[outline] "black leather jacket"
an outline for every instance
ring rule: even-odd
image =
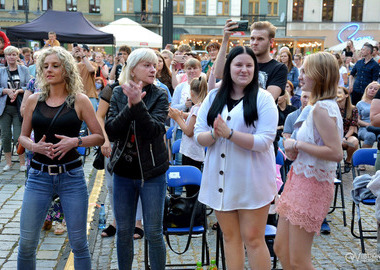
[[[128,98],[123,92],[120,86],[114,88],[113,94],[110,103],[110,107],[107,120],[105,124],[105,129],[110,140],[115,142],[113,151],[110,163],[116,164],[118,161],[117,152],[121,153],[124,145],[132,126],[134,127],[138,157],[143,181],[150,178],[160,175],[166,172],[169,166],[168,155],[163,137],[165,133],[165,121],[167,117],[169,108],[168,97],[165,90],[154,85],[148,85],[142,89],[147,93],[141,102],[128,108]]]

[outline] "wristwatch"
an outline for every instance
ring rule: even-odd
[[[82,137],[80,136],[76,137],[78,138],[78,147],[82,145],[83,144]]]

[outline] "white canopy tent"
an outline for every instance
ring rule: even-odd
[[[365,38],[357,40],[353,40],[354,46],[356,50],[360,50],[366,42],[371,43],[369,44],[375,45],[376,43],[376,41],[371,39]],[[329,51],[342,51],[345,47],[346,49],[347,43],[348,41],[341,43],[333,46],[327,49]]]
[[[104,27],[99,28],[101,31],[112,34],[114,35],[116,42],[116,46],[127,45],[133,47],[143,47],[158,48],[162,48],[162,37],[159,35],[143,27],[136,22],[130,19],[126,18],[121,19],[117,20]]]

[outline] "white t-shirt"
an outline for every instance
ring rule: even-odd
[[[184,155],[185,155],[190,158],[197,161],[203,162],[205,157],[205,147],[202,146],[197,143],[194,136],[190,137],[188,137],[184,132],[183,134],[179,152]],[[200,109],[200,104],[195,104],[191,109],[189,115],[186,120],[186,124],[188,125],[190,121],[190,119],[194,116],[196,117],[198,113],[199,107]]]
[[[338,87],[339,86],[345,87],[344,86],[343,74],[347,74],[348,72],[347,73],[347,68],[345,66],[341,66],[339,70],[340,78],[338,83]]]

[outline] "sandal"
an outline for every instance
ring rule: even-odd
[[[137,227],[135,227],[134,234],[133,239],[134,237],[134,240],[142,239],[144,236],[144,232],[141,228]]]
[[[116,233],[116,228],[112,225],[110,224],[107,228],[102,231],[101,236],[104,237],[111,237],[115,235]]]
[[[65,225],[65,224],[58,222],[55,224],[55,228],[54,233],[56,235],[61,235],[65,233],[67,229]]]
[[[344,173],[349,173],[351,169],[351,162],[346,162],[348,161],[344,160]]]
[[[359,170],[361,171],[365,171],[366,169],[365,165],[359,165]]]

